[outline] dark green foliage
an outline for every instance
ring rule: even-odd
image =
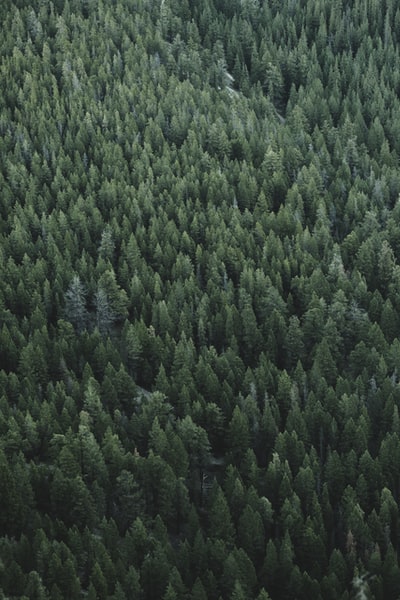
[[[142,0],[25,2],[1,2],[0,190],[0,590],[6,598],[224,599],[398,597],[400,593],[399,541],[400,459],[399,325],[400,295],[399,163],[400,145],[400,8],[395,1],[338,3],[321,0],[270,2],[213,0],[146,2]]]

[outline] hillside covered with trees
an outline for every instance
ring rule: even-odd
[[[4,599],[173,600],[347,600],[353,598],[399,599],[400,595],[400,201],[400,3],[396,0],[57,0],[5,0],[0,3],[0,371],[0,595]]]

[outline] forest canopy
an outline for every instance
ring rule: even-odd
[[[399,597],[400,403],[400,2],[370,0],[196,0],[59,0],[34,2],[1,1],[0,82],[0,597],[44,600],[65,598],[162,600],[395,599]]]

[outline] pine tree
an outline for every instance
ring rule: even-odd
[[[219,539],[229,543],[233,541],[234,534],[234,530],[228,505],[224,494],[218,484],[214,484],[214,488],[212,492],[212,496],[210,500],[209,517],[209,534],[214,539]]]
[[[104,336],[110,334],[112,330],[112,326],[116,318],[110,305],[110,303],[106,292],[103,288],[99,287],[96,292],[94,298],[94,303],[96,314],[96,325],[100,333]]]
[[[0,453],[0,491],[1,513],[0,529],[4,534],[13,535],[18,531],[19,521],[19,508],[20,500],[17,495],[16,485],[13,475],[6,457],[2,450]]]
[[[86,305],[86,295],[84,287],[80,279],[79,275],[74,275],[69,287],[65,295],[65,312],[67,320],[73,324],[78,333],[82,333],[87,326],[88,316]]]

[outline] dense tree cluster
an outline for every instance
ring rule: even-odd
[[[400,340],[400,3],[395,0],[301,0],[297,2],[268,0],[57,0],[34,3],[18,0],[1,2],[0,105],[0,587],[2,597],[44,600],[65,598],[162,600],[323,599],[375,598],[388,600],[400,597]]]

